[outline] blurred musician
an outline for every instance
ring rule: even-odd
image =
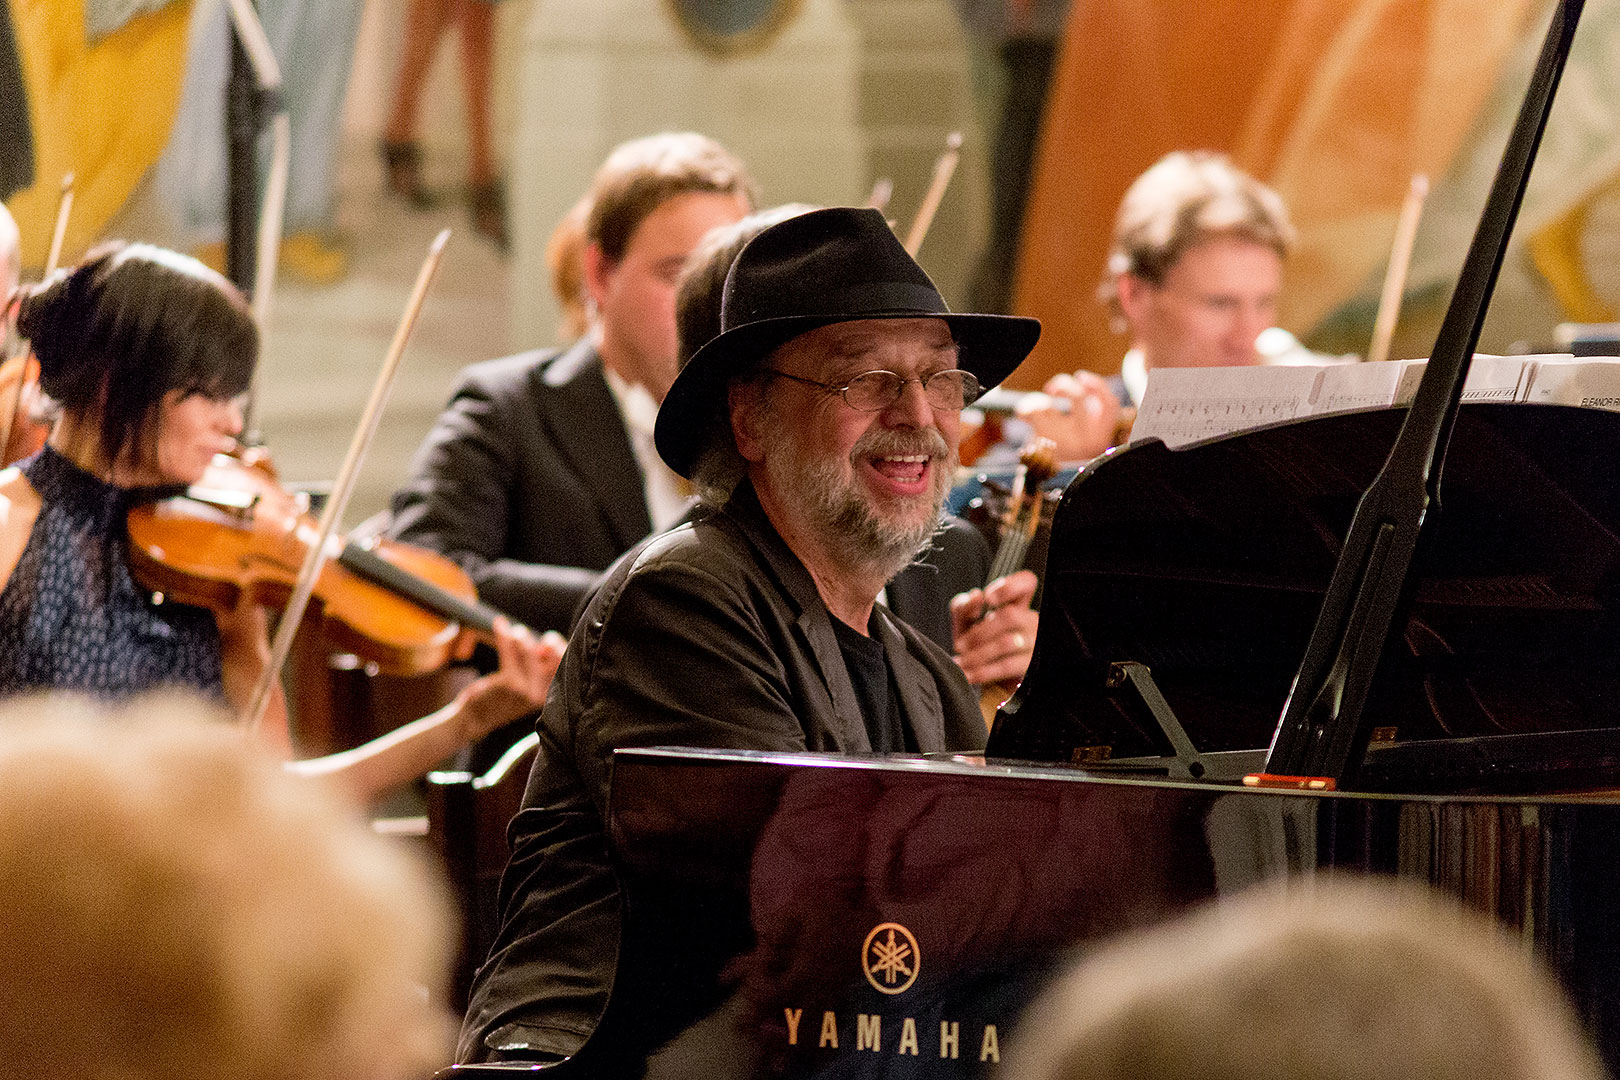
[[[942,526],[920,554],[888,583],[880,600],[896,615],[952,653],[971,684],[1018,682],[1028,668],[1038,617],[1030,606],[1038,582],[1033,572],[1023,570],[987,583],[993,561],[989,547],[976,528],[954,515],[945,515]],[[683,366],[696,350],[721,332],[721,298],[727,274],[743,246],[765,228],[815,208],[802,204],[791,204],[753,213],[733,224],[710,231],[692,253],[677,285],[676,314],[680,362]]]
[[[609,762],[614,748],[664,744],[751,749],[903,752],[973,749],[986,737],[976,696],[947,653],[875,603],[878,593],[935,532],[955,462],[961,407],[1018,366],[1039,334],[1033,319],[953,314],[875,209],[812,211],[767,228],[741,251],[726,282],[720,334],[693,355],[663,401],[656,428],[657,449],[672,469],[695,483],[711,512],[649,542],[617,563],[587,606],[538,727],[542,743],[521,810],[511,828],[513,855],[502,884],[503,925],[489,960],[477,975],[458,1053],[462,1059],[567,1057],[576,1054],[600,1023],[612,986],[620,938],[620,901],[604,825]],[[621,1041],[605,1035],[594,1044],[610,1055]]]
[[[231,449],[243,423],[239,401],[257,364],[258,334],[247,303],[233,285],[192,258],[147,245],[114,242],[95,249],[82,264],[25,293],[17,311],[17,334],[30,342],[40,363],[40,389],[61,411],[43,451],[0,474],[0,696],[36,690],[72,690],[114,699],[165,686],[195,690],[242,710],[269,656],[265,612],[250,602],[225,618],[198,607],[158,602],[134,582],[127,564],[126,512],[144,491],[198,481],[216,453]],[[417,750],[436,748],[447,733],[467,738],[524,715],[542,702],[560,653],[560,644],[505,625],[498,632],[503,670],[475,683],[414,733]],[[278,700],[264,729],[268,743],[285,753],[288,743],[284,704]],[[388,761],[422,760],[396,749]],[[426,759],[429,765],[453,745]]]
[[[1084,371],[1056,376],[1042,390],[1068,402],[1067,409],[1041,408],[1020,415],[1037,433],[1058,442],[1060,460],[1085,460],[1107,448],[1118,425],[1120,407],[1140,404],[1149,371],[1156,367],[1237,366],[1296,360],[1303,352],[1286,332],[1273,329],[1284,263],[1296,234],[1277,192],[1237,168],[1226,156],[1209,152],[1173,152],[1162,159],[1130,185],[1117,214],[1106,276],[1097,293],[1132,340],[1119,375],[1106,380]]]
[[[710,228],[740,219],[752,206],[752,183],[740,161],[714,141],[695,134],[662,134],[624,143],[612,153],[594,178],[585,220],[584,285],[592,317],[590,332],[567,349],[528,352],[471,366],[418,453],[410,481],[393,497],[394,536],[445,553],[465,567],[485,601],[537,628],[567,631],[579,605],[601,571],[635,542],[680,520],[690,505],[683,483],[660,461],[652,444],[653,418],[678,369],[674,313],[676,280],[689,253]]]

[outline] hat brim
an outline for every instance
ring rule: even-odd
[[[946,322],[960,351],[959,367],[972,373],[987,391],[1009,376],[1029,354],[1040,337],[1040,321],[1028,317],[966,313],[934,313],[911,310],[850,316],[805,315],[765,319],[738,326],[718,336],[699,349],[683,367],[660,407],[655,428],[655,444],[661,456],[675,472],[690,479],[712,416],[724,403],[727,384],[781,344],[819,327],[852,321],[935,318]]]

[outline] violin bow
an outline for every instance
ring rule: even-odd
[[[345,458],[319,520],[316,539],[312,542],[272,643],[271,656],[255,686],[244,719],[249,733],[256,736],[318,577],[326,561],[331,540],[349,499],[357,473],[374,435],[399,368],[399,364],[451,232],[446,228],[433,240]]]
[[[1415,174],[1412,179],[1399,216],[1391,253],[1366,360],[1370,362],[1387,360],[1401,305],[1417,231],[1429,185],[1427,175]]]
[[[277,271],[290,163],[290,122],[282,96],[283,77],[269,40],[251,0],[229,0],[228,6],[234,29],[248,57],[260,94],[275,103],[276,112],[272,122],[272,158],[262,202],[256,241],[255,272],[251,303],[260,338],[260,356],[266,355],[270,326],[270,312]],[[256,370],[244,410],[244,427],[250,431],[258,394],[259,375]]]
[[[916,258],[959,162],[962,137],[961,132],[952,132],[947,138],[946,149],[937,160],[932,180],[905,240],[904,247],[908,254]]]
[[[875,182],[866,202],[865,206],[882,211],[886,210],[893,193],[893,181],[888,177],[879,177]]]
[[[44,280],[48,281],[58,268],[74,198],[75,174],[70,171],[62,178],[58,209],[44,271]],[[22,414],[23,406],[31,387],[38,379],[38,369],[31,347],[23,362],[23,368],[6,419],[4,430],[0,434],[0,456],[4,455]],[[9,464],[0,460],[0,465]]]

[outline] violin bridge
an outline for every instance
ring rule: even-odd
[[[250,516],[260,498],[258,493],[250,491],[194,486],[187,490],[187,497],[193,500],[220,509],[237,516],[245,518]]]

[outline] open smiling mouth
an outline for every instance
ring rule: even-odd
[[[918,454],[916,455],[890,455],[869,459],[874,470],[889,480],[902,484],[915,484],[921,482],[926,473],[930,459],[930,455]]]

